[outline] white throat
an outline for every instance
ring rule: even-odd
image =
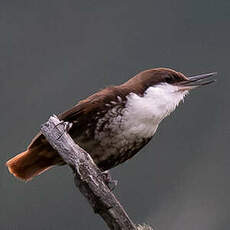
[[[141,137],[146,138],[153,136],[160,122],[167,116],[172,112],[173,112],[180,102],[189,91],[180,91],[179,87],[175,86],[165,83],[150,87],[145,91],[144,96],[139,96],[134,93],[130,93],[127,97],[126,110],[125,108],[124,114],[123,127],[127,130],[129,134]]]

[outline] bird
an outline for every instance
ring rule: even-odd
[[[58,117],[61,121],[72,123],[68,132],[76,144],[88,152],[98,167],[104,172],[126,161],[135,155],[151,140],[163,119],[172,113],[184,98],[191,90],[204,85],[208,85],[216,80],[212,77],[217,74],[216,72],[189,77],[180,72],[167,68],[153,68],[141,72],[122,84],[107,87],[78,102],[77,104],[68,110],[58,115]],[[16,177],[25,181],[28,181],[56,165],[64,165],[65,163],[56,150],[55,151],[40,131],[32,140],[26,150],[6,162],[9,172]]]

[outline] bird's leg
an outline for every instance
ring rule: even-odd
[[[109,170],[104,171],[102,172],[102,176],[104,180],[105,183],[111,191],[113,191],[117,185],[118,184],[118,180],[113,180],[109,172]]]
[[[56,139],[59,140],[66,131],[68,133],[71,128],[73,124],[69,122],[65,121],[61,120],[63,121],[59,121],[61,122],[57,124],[54,128],[56,128],[60,125],[64,125],[64,132]]]

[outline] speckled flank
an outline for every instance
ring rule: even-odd
[[[186,94],[188,91],[178,91],[178,87],[163,83],[147,89],[143,96],[139,96],[134,93],[127,94],[127,100],[125,106],[123,108],[113,102],[112,108],[97,122],[95,132],[95,139],[100,145],[97,153],[97,149],[92,150],[95,158],[100,157],[100,163],[113,156],[117,157],[123,155],[141,148],[145,142],[151,138],[155,133],[160,122],[173,111]],[[124,160],[129,157],[128,154],[127,156],[123,156]],[[107,154],[100,154],[102,150]]]

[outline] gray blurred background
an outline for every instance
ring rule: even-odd
[[[92,212],[91,208],[74,185],[71,170],[67,167],[57,167],[25,184],[9,174],[4,164],[9,158],[24,150],[39,129],[41,124],[47,120],[50,115],[64,111],[81,99],[110,84],[120,84],[142,70],[155,67],[169,67],[190,75],[218,71],[218,83],[194,91],[176,111],[162,123],[153,140],[135,158],[112,170],[112,176],[120,181],[115,192],[135,223],[149,223],[158,230],[218,230],[228,230],[230,223],[229,139],[230,135],[229,112],[229,78],[230,0],[178,1],[106,1],[52,0],[48,1],[24,0],[0,0],[0,120],[1,124],[0,139],[1,148],[0,161],[0,230],[14,230],[40,229],[44,230],[107,229],[103,221]]]

